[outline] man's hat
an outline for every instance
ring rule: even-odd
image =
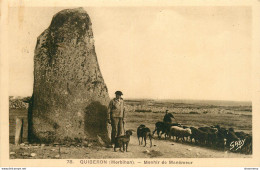
[[[120,91],[116,91],[115,94],[118,95],[122,95],[124,94]]]

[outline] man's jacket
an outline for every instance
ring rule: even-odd
[[[115,98],[111,100],[108,107],[108,119],[116,117],[114,118],[123,118],[124,120],[125,116],[125,111],[124,102],[122,98],[118,99]]]
[[[168,113],[169,114],[165,114],[163,121],[165,123],[172,123],[172,115]]]

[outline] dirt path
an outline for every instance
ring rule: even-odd
[[[59,157],[59,147],[51,146],[15,146],[12,144],[10,144],[10,158],[16,158],[39,159],[50,159],[54,158],[61,159],[76,159],[99,158],[213,158],[237,158],[242,157],[244,158],[252,156],[248,155],[221,151],[203,147],[187,144],[183,144],[174,142],[167,140],[153,140],[153,148],[148,147],[150,146],[148,141],[148,146],[144,147],[138,145],[137,137],[132,136],[129,146],[129,151],[124,153],[119,151],[115,152],[114,153],[113,148],[97,147],[93,146],[89,147],[61,147],[60,151],[61,155]],[[37,154],[34,156],[29,156],[33,153]]]
[[[100,155],[92,154],[91,152],[88,156],[92,158],[101,158],[98,156],[101,156],[103,158],[151,158],[155,157],[160,158],[196,158],[200,157],[204,158],[209,157],[223,158],[232,157],[252,157],[249,155],[239,154],[235,153],[220,151],[201,147],[193,145],[185,144],[178,143],[167,140],[153,140],[153,146],[151,149],[149,141],[146,147],[144,147],[139,145],[138,142],[137,137],[132,137],[130,142],[129,151],[124,153],[120,152],[118,148],[118,152],[113,152],[113,149],[109,149],[100,151]]]

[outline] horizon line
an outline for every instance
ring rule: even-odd
[[[196,99],[180,98],[171,99],[167,98],[163,99],[159,98],[123,98],[126,100],[132,100],[136,99],[143,100],[181,100],[188,101],[186,100],[197,101],[226,101],[241,102],[252,102],[252,100],[238,100],[222,99]]]
[[[134,98],[132,97],[128,98],[124,98],[123,96],[124,100],[170,100],[189,101],[187,100],[194,101],[224,101],[229,102],[227,101],[232,102],[251,102],[252,104],[252,100],[238,100],[222,99],[196,99],[180,98],[170,98],[172,99],[167,98],[163,99],[159,98]],[[16,95],[9,95],[9,97],[31,97],[30,95],[26,96],[18,95],[14,96]],[[114,97],[109,97],[112,98]]]

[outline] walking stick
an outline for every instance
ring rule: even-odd
[[[125,122],[123,120],[123,126],[124,136],[126,132],[125,129]]]
[[[173,117],[175,120],[177,124],[178,122],[174,116]]]

